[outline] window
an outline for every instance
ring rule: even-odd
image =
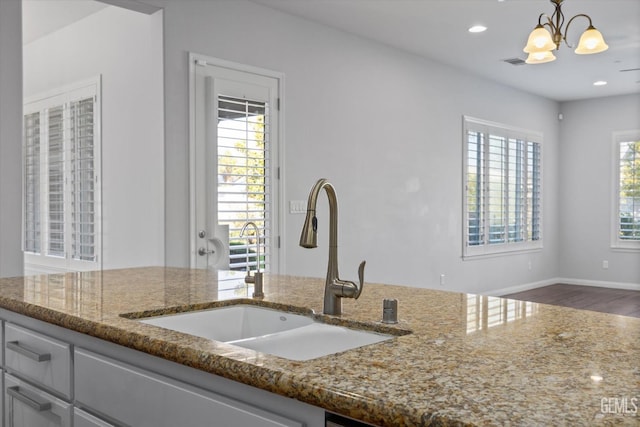
[[[24,187],[23,192],[23,249],[25,253],[26,271],[58,271],[95,268],[100,255],[99,234],[99,223],[100,195],[98,183],[99,169],[98,101],[99,81],[94,80],[37,97],[25,104],[23,150]]]
[[[541,134],[512,128],[502,125],[465,117],[464,122],[464,219],[464,241],[463,256],[468,257],[541,248]]]
[[[219,95],[218,100],[218,136],[217,140],[218,152],[218,223],[228,226],[230,243],[230,269],[235,270],[257,269],[258,263],[255,252],[256,244],[260,245],[260,269],[266,270],[266,258],[271,254],[266,240],[270,238],[269,216],[270,190],[268,135],[268,103]],[[251,227],[247,228],[244,235],[240,237],[241,228],[249,220],[256,225],[260,238],[256,242],[255,229]]]
[[[615,145],[614,164],[615,177],[614,204],[615,208],[612,246],[622,248],[640,248],[640,132],[627,132],[623,133],[615,133],[614,138]]]

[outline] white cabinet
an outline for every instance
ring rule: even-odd
[[[89,408],[94,412],[128,425],[143,427],[204,426],[217,427],[303,427],[300,423],[229,398],[207,391],[80,349],[76,349],[74,359],[76,405]]]
[[[4,323],[4,341],[0,330],[0,351],[4,349],[4,360],[0,369],[0,382],[6,377],[4,386],[0,383],[0,390],[4,391],[4,407],[0,403],[0,427],[38,427],[42,426],[105,427],[123,426],[186,427],[190,426],[225,427],[324,427],[324,410],[317,407],[137,351],[12,312],[0,308],[0,324]]]
[[[71,427],[71,418],[72,406],[68,403],[51,395],[40,389],[32,386],[16,378],[9,374],[5,374],[4,379],[4,405],[5,411],[4,418],[5,426],[12,427]]]
[[[3,390],[4,412],[2,418],[6,427],[46,427],[71,426],[72,406],[70,402],[72,397],[71,380],[71,345],[61,341],[7,322],[4,329],[3,349],[4,353],[4,381]]]

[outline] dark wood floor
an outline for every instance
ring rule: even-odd
[[[507,298],[576,308],[640,318],[640,291],[562,284],[556,284],[502,296]]]

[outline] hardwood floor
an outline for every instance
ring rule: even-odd
[[[640,291],[562,284],[556,284],[525,291],[502,296],[507,298],[576,308],[640,318]]]

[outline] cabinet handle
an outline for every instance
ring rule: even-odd
[[[6,347],[11,350],[31,359],[37,362],[49,361],[51,358],[51,353],[40,353],[19,343],[19,341],[11,341],[6,343]]]
[[[7,394],[16,399],[27,405],[33,409],[38,412],[42,412],[47,411],[51,409],[51,403],[46,401],[39,401],[20,392],[20,387],[18,386],[7,387]]]

